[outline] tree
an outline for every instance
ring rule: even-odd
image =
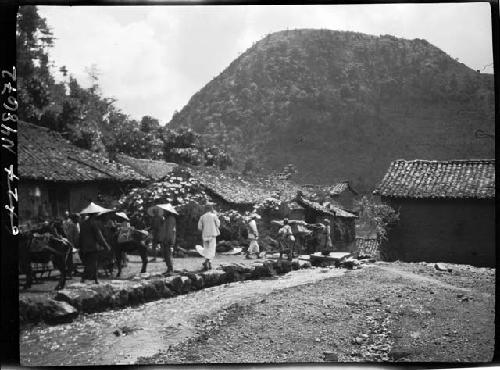
[[[150,133],[159,130],[160,126],[159,120],[150,116],[147,115],[142,117],[140,124],[140,130],[145,133]]]
[[[19,117],[24,120],[35,121],[39,121],[40,117],[51,101],[49,86],[55,83],[49,69],[48,49],[53,45],[53,36],[47,24],[45,19],[39,16],[37,8],[32,6],[24,6],[19,8],[17,19],[18,25],[16,34],[18,89],[18,97],[21,102],[19,109]]]
[[[387,235],[389,228],[399,220],[399,213],[394,210],[393,208],[386,204],[377,202],[364,195],[361,199],[355,202],[355,208],[358,208],[360,222],[364,223],[369,225],[373,231],[375,231],[379,240],[383,240],[387,239]]]

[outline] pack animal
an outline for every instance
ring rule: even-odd
[[[116,266],[118,271],[116,277],[120,277],[123,264],[123,260],[124,253],[131,253],[138,252],[141,258],[142,264],[141,273],[146,273],[148,261],[146,241],[147,237],[138,230],[132,230],[130,240],[118,242],[118,237],[116,234],[111,244],[113,249],[113,253],[115,258]]]
[[[27,231],[20,234],[19,243],[19,264],[20,270],[26,274],[26,281],[23,289],[31,288],[33,281],[33,273],[31,263],[47,263],[51,261],[56,269],[60,270],[60,275],[56,290],[63,289],[65,286],[67,273],[71,273],[71,259],[73,246],[67,239],[63,237],[64,233],[60,224],[54,222],[39,229]]]

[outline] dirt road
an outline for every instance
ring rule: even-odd
[[[21,333],[21,358],[24,365],[66,365],[142,363],[152,364],[217,362],[222,363],[246,362],[401,361],[487,361],[492,358],[494,341],[494,296],[495,270],[454,267],[452,274],[438,272],[430,265],[393,263],[373,265],[360,270],[318,269],[296,271],[276,279],[234,283],[151,303],[135,308],[83,316],[73,323],[54,327],[38,326]]]
[[[152,356],[162,350],[199,334],[195,323],[201,320],[207,322],[204,318],[216,321],[222,321],[226,314],[226,309],[235,304],[252,304],[271,292],[342,275],[346,270],[334,269],[310,269],[296,271],[272,279],[244,281],[206,289],[177,297],[151,302],[137,307],[82,316],[72,323],[50,327],[43,325],[21,331],[20,356],[22,365],[43,365],[47,366],[68,365],[89,365],[130,364],[136,362],[140,356]]]
[[[379,265],[349,272],[340,278],[325,280],[317,283],[274,292],[256,304],[232,306],[223,322],[209,325],[201,321],[197,323],[202,335],[149,358],[142,359],[140,363],[187,363],[214,362],[219,363],[258,362],[321,362],[326,361],[355,362],[389,361],[434,362],[483,362],[492,360],[494,345],[494,296],[495,270],[455,266],[452,273],[436,271],[432,265],[395,263]]]

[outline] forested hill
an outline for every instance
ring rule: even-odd
[[[191,98],[187,105],[171,119],[171,127],[190,127],[201,134],[206,142],[227,147],[240,167],[250,169],[256,165],[268,169],[279,169],[291,162],[298,168],[297,180],[306,183],[325,183],[350,178],[359,189],[368,191],[380,180],[391,161],[398,158],[415,159],[490,158],[494,156],[494,140],[487,135],[494,135],[494,101],[493,76],[474,71],[423,39],[407,40],[388,35],[376,36],[350,32],[305,29],[274,33],[257,42]]]

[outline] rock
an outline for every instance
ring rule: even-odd
[[[275,271],[272,263],[268,261],[264,261],[264,262],[253,265],[254,269],[252,274],[252,278],[256,278],[255,279],[263,277],[269,277],[276,276],[276,271]]]
[[[324,357],[323,357],[325,362],[338,362],[338,355],[334,352],[324,351],[326,352],[323,352]]]
[[[52,325],[71,322],[78,316],[78,310],[74,307],[66,302],[62,301],[57,301],[53,299],[48,299],[46,302],[45,309],[42,315],[45,322]]]
[[[41,321],[42,314],[43,310],[41,309],[42,301],[38,301],[27,297],[19,297],[19,320],[20,324],[31,323],[35,323]]]
[[[439,271],[447,271],[451,272],[451,269],[448,269],[444,264],[440,263],[435,263],[434,266],[435,269]]]
[[[299,259],[298,262],[299,268],[302,269],[311,268],[311,264],[310,261],[306,260]]]
[[[157,278],[149,281],[148,284],[151,287],[155,290],[157,299],[158,298],[163,298],[167,297],[167,293],[166,290],[167,288],[165,282],[161,279]]]
[[[171,276],[173,277],[168,277],[164,279],[164,281],[167,287],[172,291],[178,294],[184,294],[190,291],[191,287],[191,280],[186,276]]]
[[[185,294],[191,291],[191,280],[189,277],[185,276],[181,276],[181,288],[182,286],[181,294]]]
[[[464,294],[459,293],[458,295],[457,293],[457,298],[461,298],[464,297]]]
[[[144,302],[144,298],[143,287],[141,284],[134,284],[128,289],[129,303],[130,304],[139,304]]]
[[[200,274],[202,277],[204,282],[204,286],[206,287],[210,287],[223,284],[226,283],[227,279],[227,274],[223,270],[219,270],[215,269],[217,270],[211,270],[205,271]]]
[[[204,285],[204,282],[202,276],[198,274],[191,273],[187,273],[186,275],[191,281],[191,289],[194,290],[198,290],[203,289]]]
[[[226,280],[230,282],[237,281],[241,281],[246,280],[248,276],[251,278],[255,273],[255,266],[237,263],[231,264],[226,264],[219,266],[226,274]]]
[[[340,262],[340,266],[350,269],[354,269],[355,266],[357,268],[360,264],[358,260],[354,258],[350,257],[348,257],[348,258]]]
[[[273,266],[277,272],[281,274],[290,272],[292,269],[292,265],[290,261],[286,260],[278,260]]]
[[[142,273],[140,274],[140,278],[145,279],[149,279],[151,278],[151,274],[146,272],[147,273]]]
[[[406,350],[398,349],[391,349],[391,350],[388,355],[391,358],[394,360],[399,360],[408,356],[412,353]]]
[[[113,296],[114,292],[113,286],[110,284],[102,284],[102,283],[97,285],[95,284],[89,285],[88,288],[96,292],[97,294],[98,305],[105,308],[111,306],[111,297]]]
[[[161,297],[159,293],[155,288],[155,285],[148,282],[148,284],[144,284],[143,294],[144,296],[145,301],[152,301],[157,299]]]
[[[364,339],[360,337],[356,337],[353,342],[355,343],[353,344],[362,344],[364,341]]]
[[[54,298],[55,300],[59,301],[63,301],[73,306],[79,310],[79,311],[88,313],[92,312],[96,312],[102,309],[99,298],[99,293],[91,289],[66,289],[58,292]]]

